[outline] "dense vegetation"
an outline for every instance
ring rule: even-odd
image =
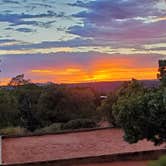
[[[100,103],[99,96],[93,89],[89,88],[69,88],[65,86],[61,85],[52,84],[41,86],[36,85],[24,80],[22,75],[13,78],[10,82],[10,86],[5,87],[0,89],[0,132],[3,134],[12,134],[32,132],[42,132],[46,131],[53,132],[58,131],[62,129],[74,129],[81,128],[96,127],[97,123],[101,118],[101,113],[96,111],[96,109]]]
[[[146,88],[140,83],[136,80],[133,79],[132,81],[126,82],[122,85],[120,89],[114,94],[112,94],[104,101],[100,107],[101,110],[106,110],[108,119],[113,122],[114,125],[119,126],[124,130],[125,134],[124,139],[130,143],[134,143],[140,140],[145,139],[149,140],[153,142],[157,145],[162,143],[166,141],[166,87],[162,86],[154,88]]]

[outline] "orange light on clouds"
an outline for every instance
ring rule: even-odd
[[[156,75],[156,68],[150,68],[132,69],[118,68],[115,68],[111,69],[96,69],[95,71],[91,71],[89,72],[84,70],[76,69],[80,71],[76,72],[65,72],[68,70],[62,70],[64,69],[54,71],[46,72],[44,71],[46,70],[34,70],[32,71],[32,75],[37,75],[44,78],[43,80],[41,79],[40,78],[40,82],[44,82],[51,81],[58,83],[76,83],[85,82],[104,81],[117,81],[130,80],[131,78],[142,79],[155,79]],[[35,80],[35,82],[39,82],[39,80]]]
[[[27,69],[23,72],[25,75],[25,79],[31,79],[32,82],[44,83],[44,82],[67,83],[74,83],[89,82],[112,81],[119,81],[130,80],[131,78],[135,78],[140,80],[151,79],[156,79],[157,69],[157,65],[158,57],[153,56],[153,60],[149,61],[150,56],[126,56],[128,55],[121,56],[117,55],[113,56],[110,56],[106,54],[106,55],[86,57],[83,62],[77,56],[75,60],[73,55],[72,59],[63,57],[59,60],[57,57],[55,60],[56,63],[52,62],[45,62],[41,64],[41,66],[30,68],[24,68]],[[11,78],[3,78],[1,77],[0,81],[0,85],[7,85]],[[14,77],[15,75],[11,76]]]
[[[35,78],[39,77],[40,79],[40,82],[54,81],[52,82],[61,83],[75,83],[86,82],[105,81],[128,80],[132,78],[141,79],[155,79],[156,77],[157,68],[153,67],[145,67],[135,66],[135,59],[131,58],[121,59],[115,60],[117,59],[110,59],[106,57],[105,58],[99,59],[94,60],[87,66],[86,67],[80,64],[67,64],[67,65],[63,67],[55,66],[54,68],[44,67],[40,69],[33,69],[28,73]],[[39,80],[37,78],[35,81],[35,82],[39,82]],[[43,81],[41,79],[43,77]]]
[[[0,86],[7,85],[11,79],[12,78],[1,78],[0,81]]]

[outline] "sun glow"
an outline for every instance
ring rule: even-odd
[[[76,64],[72,64],[72,68],[70,64],[66,65],[68,66],[60,67],[57,66],[53,68],[47,68],[47,67],[39,69],[32,69],[29,73],[33,78],[37,77],[41,77],[45,79],[41,82],[45,82],[47,80],[53,80],[53,82],[60,83],[75,83],[86,82],[107,81],[114,81],[118,80],[122,81],[124,80],[128,80],[132,78],[141,79],[155,79],[157,70],[155,67],[134,67],[134,62],[131,57],[131,59],[125,59],[111,60],[109,58],[105,58],[101,59],[98,59],[90,63],[90,65],[85,68],[84,66]]]

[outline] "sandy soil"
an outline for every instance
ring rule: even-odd
[[[85,132],[72,133],[56,135],[51,135],[37,136],[29,137],[11,138],[7,138],[2,141],[2,157],[3,163],[17,163],[24,162],[45,161],[59,159],[78,157],[93,156],[108,154],[112,154],[128,152],[144,151],[146,150],[161,149],[161,147],[156,147],[151,143],[146,141],[142,141],[136,144],[130,145],[123,140],[123,134],[121,130],[117,129],[107,129],[103,130],[100,130]],[[118,166],[118,164],[114,166]],[[97,166],[99,165],[94,165]]]

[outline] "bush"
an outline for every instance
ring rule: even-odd
[[[21,126],[19,125],[20,121],[20,117],[19,110],[17,108],[18,104],[17,106],[17,100],[15,96],[9,91],[2,89],[0,89],[0,129],[9,127],[13,126],[17,127],[15,126]]]
[[[52,133],[59,131],[61,131],[62,124],[60,123],[55,123],[51,125],[37,130],[34,132],[37,134]]]
[[[166,156],[162,156],[162,158],[161,156],[159,160],[150,162],[148,166],[166,166]]]
[[[77,120],[72,120],[66,123],[62,126],[62,129],[73,129],[88,128],[93,128],[97,126],[96,122],[94,120],[88,119],[75,119]]]
[[[9,127],[7,128],[1,129],[0,131],[0,135],[24,135],[28,132],[27,131],[25,128],[17,127]]]

